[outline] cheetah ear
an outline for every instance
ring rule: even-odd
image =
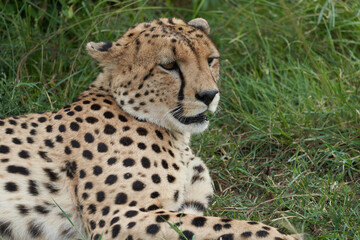
[[[201,30],[208,35],[210,32],[210,27],[208,23],[205,19],[201,18],[196,18],[188,22],[188,25],[190,25]]]
[[[109,56],[109,52],[114,43],[110,42],[99,42],[97,43],[93,42],[89,42],[86,46],[87,52],[88,50],[89,55],[101,63],[104,62],[108,62]]]

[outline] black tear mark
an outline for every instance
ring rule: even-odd
[[[108,51],[108,49],[112,47],[112,42],[106,42],[101,46],[102,47],[97,50],[104,52],[102,51]]]

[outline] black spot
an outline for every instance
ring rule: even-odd
[[[119,224],[117,224],[113,226],[112,231],[112,238],[116,238],[117,237],[119,233],[121,228]]]
[[[157,205],[153,204],[154,205],[150,205],[147,209],[149,211],[153,211],[159,209],[159,207]]]
[[[88,117],[84,120],[87,122],[91,124],[93,124],[99,121],[98,120],[98,119],[94,117]]]
[[[266,226],[261,227],[265,230],[268,230],[269,232],[270,228],[271,227]]]
[[[34,143],[34,141],[31,137],[27,137],[27,142],[30,144]]]
[[[10,192],[14,192],[18,190],[18,188],[17,184],[16,184],[13,182],[7,182],[5,185],[5,190],[9,191]]]
[[[91,151],[87,150],[84,150],[82,154],[83,156],[84,157],[89,160],[92,160],[93,159],[93,155]]]
[[[104,133],[110,135],[110,134],[114,134],[116,132],[116,128],[115,128],[111,125],[110,124],[106,124],[104,129]]]
[[[179,168],[177,164],[173,163],[172,165],[175,170],[179,170]]]
[[[29,213],[30,209],[25,206],[26,205],[20,204],[16,206],[16,207],[21,215],[27,215]]]
[[[112,105],[112,102],[110,100],[106,99],[104,99],[103,102],[109,105]]]
[[[6,128],[6,129],[5,133],[8,134],[13,134],[14,130],[10,128]]]
[[[247,222],[248,224],[253,225],[257,225],[259,223],[257,222]]]
[[[90,221],[90,227],[93,231],[96,227],[96,222],[92,221]],[[94,238],[95,240],[95,237]]]
[[[59,178],[58,174],[51,169],[49,168],[45,168],[43,169],[45,173],[46,173],[50,180],[51,181],[57,181]]]
[[[110,185],[114,184],[117,180],[117,176],[115,175],[110,175],[106,178],[105,183]],[[95,172],[95,169],[94,170]]]
[[[45,183],[47,184],[44,184],[47,189],[48,189],[50,193],[56,193],[60,190],[54,186],[50,183]]]
[[[224,224],[224,226],[222,226],[226,229],[227,229],[231,228],[231,224]]]
[[[127,201],[127,195],[124,193],[118,193],[116,196],[115,200],[115,204],[125,204]]]
[[[158,215],[156,218],[156,222],[160,223],[163,222],[168,221],[170,217],[169,215]]]
[[[252,232],[248,231],[247,232],[243,232],[241,235],[241,237],[248,238],[252,236]]]
[[[143,190],[146,186],[143,182],[139,181],[135,181],[132,186],[132,189],[135,191],[139,191]]]
[[[206,218],[204,217],[195,217],[192,221],[192,225],[196,226],[197,227],[202,227],[204,226],[206,222]]]
[[[78,141],[74,140],[71,141],[71,146],[74,148],[80,148],[80,143]]]
[[[148,226],[147,225],[146,232],[149,234],[154,235],[158,233],[160,229],[160,226],[156,224],[152,224]]]
[[[65,125],[61,124],[58,129],[59,129],[60,132],[65,132],[66,130],[66,129]]]
[[[161,179],[159,175],[157,174],[153,174],[152,177],[152,181],[157,184],[161,182]]]
[[[85,189],[92,189],[93,187],[93,186],[92,182],[86,182],[85,185]]]
[[[266,231],[260,230],[261,231],[257,231],[256,234],[257,237],[264,237],[264,238],[268,236],[270,234]]]
[[[275,237],[275,239],[273,240],[285,240],[283,238]]]
[[[120,218],[119,217],[115,217],[111,220],[110,225],[111,226],[119,221]]]
[[[104,220],[100,220],[99,223],[99,227],[102,228],[105,226],[105,221]]]
[[[80,178],[82,179],[86,177],[86,172],[84,170],[80,170],[79,175]]]
[[[10,165],[7,167],[7,171],[10,173],[19,174],[27,176],[29,175],[29,170],[27,168],[19,166],[14,165]]]
[[[110,157],[107,161],[108,165],[112,165],[116,163],[117,159],[112,157],[111,159]]]
[[[188,230],[182,232],[182,234],[186,237],[180,236],[179,240],[188,240],[193,239],[194,233],[193,233],[190,231],[186,231]]]
[[[105,206],[102,210],[102,215],[105,216],[109,213],[110,209],[108,206],[106,208]]]
[[[39,195],[38,186],[36,182],[32,180],[29,180],[28,185],[29,183],[28,189],[29,193],[34,196],[35,196]]]
[[[150,168],[151,162],[150,164],[150,160],[146,157],[144,157],[141,159],[141,163],[144,168]]]
[[[93,104],[93,106],[92,104],[90,108],[93,110],[97,110],[96,111],[100,109],[102,107],[98,104]]]
[[[119,120],[123,122],[127,122],[128,121],[126,117],[120,114],[118,116]]]
[[[130,173],[125,173],[124,175],[124,179],[128,179],[132,177],[132,174]]]
[[[155,132],[158,138],[162,140],[163,140],[163,136],[161,132],[159,130],[155,130]]]
[[[56,141],[60,143],[64,142],[63,141],[63,137],[61,135],[57,135],[56,137]]]
[[[26,159],[30,157],[29,152],[27,150],[23,150],[18,153],[19,157]]]
[[[42,233],[42,228],[40,224],[37,224],[32,221],[33,222],[30,222],[28,226],[28,230],[30,234],[33,238],[35,238],[39,237]]]
[[[136,222],[130,222],[129,224],[128,222],[127,228],[129,229],[133,228],[136,224]]]
[[[77,106],[73,109],[79,112],[82,111],[82,107],[81,106]]]
[[[168,150],[168,152],[170,155],[170,156],[174,158],[174,153],[170,150]]]
[[[96,212],[96,206],[94,204],[90,204],[88,208],[89,214],[95,214]]]
[[[36,130],[34,129],[33,128],[30,132],[30,134],[34,136],[35,135],[37,134]]]
[[[44,207],[40,205],[38,205],[34,207],[35,211],[36,211],[41,214],[45,214],[44,215],[49,213],[50,211]]]
[[[107,145],[103,143],[99,143],[97,147],[98,152],[107,152],[108,150],[108,149]]]
[[[137,133],[141,136],[145,136],[149,133],[148,132],[145,128],[140,127],[136,129]]]
[[[21,140],[17,138],[13,138],[12,141],[14,144],[19,144],[17,145],[22,144]]]
[[[72,111],[68,111],[70,112],[67,112],[68,117],[69,116],[73,116],[75,113]]]
[[[233,219],[228,219],[224,218],[222,219],[221,220],[221,221],[227,223],[227,222],[231,222],[232,220]]]
[[[50,148],[53,148],[54,147],[54,143],[49,139],[45,139],[47,140],[44,140],[45,145]]]
[[[62,115],[55,115],[54,119],[58,120],[62,119]]]
[[[0,153],[5,154],[9,153],[10,151],[9,147],[4,145],[0,145]]]
[[[103,172],[101,167],[99,166],[95,166],[94,168],[93,166],[93,171],[94,175],[98,176],[99,175]]]
[[[104,114],[104,117],[108,119],[110,119],[114,117],[114,114],[112,112],[108,111],[107,110]]]
[[[88,133],[87,132],[84,136],[85,141],[89,143],[92,143],[94,140],[94,138],[92,134]]]
[[[213,227],[214,231],[221,231],[222,229],[222,225],[220,224],[215,224]]]
[[[234,239],[234,235],[232,234],[225,234],[221,235],[218,239],[219,240],[233,240]]]
[[[123,137],[120,139],[120,143],[125,146],[128,146],[132,144],[133,142],[133,140],[131,138],[127,137]]]
[[[104,191],[99,191],[98,193],[97,191],[96,198],[97,196],[97,201],[100,202],[104,201],[105,199],[105,195]]]
[[[157,192],[152,192],[150,196],[152,197],[150,198],[154,198],[153,199],[158,197],[161,195]]]
[[[177,202],[178,200],[179,195],[179,191],[177,190],[174,194],[174,201]]]
[[[168,174],[167,177],[167,179],[169,183],[172,183],[177,179],[173,176]]]
[[[41,124],[42,123],[46,121],[46,118],[45,117],[42,117],[38,118],[38,120]]]
[[[147,146],[143,143],[141,142],[139,143],[138,144],[138,148],[142,150],[145,150]]]
[[[123,160],[123,165],[126,167],[130,167],[134,165],[135,163],[136,162],[132,159],[130,158],[126,158],[128,159]]]
[[[76,131],[80,130],[79,129],[79,124],[75,122],[71,122],[70,125],[71,130]]]
[[[68,178],[73,179],[77,169],[77,163],[74,161],[71,162],[67,161],[66,160],[66,164],[65,168],[67,177],[70,177]]]
[[[162,162],[161,163],[164,169],[168,169],[168,164],[166,160],[162,160]]]
[[[131,218],[137,215],[138,213],[138,211],[132,210],[128,211],[125,213],[125,215],[127,218]]]
[[[152,144],[152,147],[153,151],[157,152],[155,153],[160,153],[161,152],[160,147],[156,144]]]

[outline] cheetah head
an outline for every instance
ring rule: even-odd
[[[208,127],[209,121],[205,115],[207,111],[214,112],[217,107],[220,96],[217,84],[219,77],[219,52],[208,36],[210,28],[206,20],[200,18],[194,19],[187,23],[178,19],[170,18],[168,19],[160,19],[136,25],[129,29],[117,42],[101,42],[97,43],[91,42],[87,44],[87,50],[92,57],[96,59],[103,68],[103,72],[97,77],[92,86],[102,87],[112,95],[122,109],[134,117],[151,122],[170,130],[194,133],[202,132]]]

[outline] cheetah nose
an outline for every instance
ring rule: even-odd
[[[216,95],[219,91],[217,90],[208,90],[210,91],[205,91],[195,94],[196,99],[200,100],[201,101],[207,105],[209,105],[212,101]]]

